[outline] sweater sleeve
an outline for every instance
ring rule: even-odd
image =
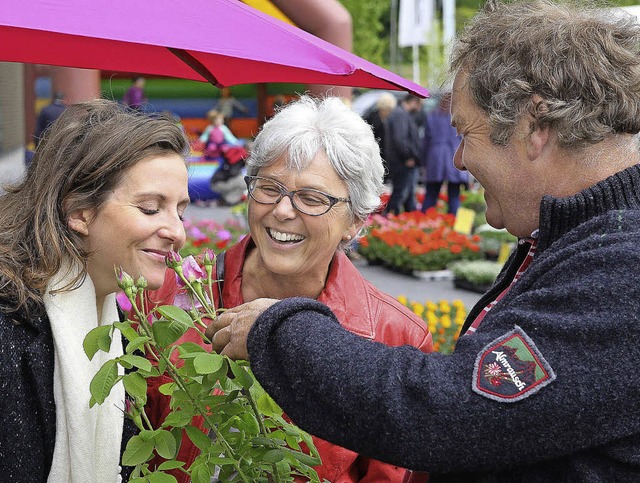
[[[633,282],[640,257],[633,237],[620,244],[620,237],[605,238],[593,233],[589,242],[571,244],[539,261],[489,313],[476,334],[461,337],[454,355],[425,354],[412,347],[389,347],[357,337],[341,328],[328,307],[308,299],[287,299],[271,307],[257,321],[249,336],[248,345],[253,373],[296,424],[315,435],[368,456],[407,468],[435,473],[492,471],[557,458],[606,444],[640,432],[640,410],[633,402],[640,397],[640,381],[637,371],[640,360],[640,284]],[[529,341],[554,371],[557,379],[511,403],[490,398],[472,390],[478,358],[517,326],[527,334]]]

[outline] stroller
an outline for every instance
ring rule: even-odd
[[[211,190],[220,194],[219,203],[230,206],[240,203],[246,197],[246,186],[244,180],[245,168],[245,160],[248,153],[243,147],[226,145],[221,151],[221,157],[222,161],[219,168],[215,171],[211,179],[210,184]]]

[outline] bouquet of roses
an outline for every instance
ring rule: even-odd
[[[93,329],[84,340],[85,351],[90,360],[98,350],[108,351],[113,337],[123,337],[125,345],[124,355],[106,362],[91,381],[92,404],[104,402],[114,385],[122,381],[127,395],[124,411],[137,425],[140,432],[128,441],[121,464],[133,467],[131,482],[169,482],[177,480],[168,471],[185,471],[194,483],[209,483],[213,475],[220,481],[267,482],[293,481],[297,474],[310,481],[320,481],[311,466],[320,464],[317,452],[309,435],[287,421],[281,410],[254,379],[246,362],[238,362],[204,349],[206,321],[216,318],[213,293],[216,282],[212,276],[216,256],[210,249],[197,258],[171,253],[167,258],[167,266],[175,272],[177,281],[183,292],[178,304],[157,306],[149,302],[144,278],[134,279],[120,269],[116,269],[118,283],[131,307],[128,319]],[[170,411],[164,421],[152,422],[145,412],[149,379],[165,377],[167,381],[159,387],[160,392],[170,398]],[[199,448],[200,454],[189,468],[176,459],[184,433]],[[183,341],[188,330],[202,339],[202,344]],[[203,421],[205,433],[194,421]]]

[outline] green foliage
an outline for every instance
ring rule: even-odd
[[[191,481],[208,483],[214,473],[218,473],[218,481],[269,482],[289,482],[299,475],[307,481],[319,482],[318,477],[312,467],[321,463],[310,436],[285,420],[282,411],[254,378],[246,362],[231,360],[217,353],[210,353],[194,342],[179,343],[179,339],[189,330],[202,336],[203,318],[214,319],[216,311],[209,301],[213,299],[211,273],[216,258],[209,253],[204,258],[204,268],[195,280],[190,282],[182,274],[193,268],[174,253],[173,268],[181,278],[191,302],[190,310],[168,305],[146,309],[146,293],[134,286],[128,300],[134,305],[128,320],[92,330],[85,338],[84,351],[90,358],[99,350],[108,350],[112,337],[124,336],[127,342],[124,355],[107,361],[97,373],[90,385],[92,404],[104,402],[114,385],[122,380],[127,396],[125,415],[133,420],[141,431],[127,442],[121,464],[134,467],[131,482],[176,482],[175,477],[164,472],[178,469],[188,473]],[[150,421],[145,412],[147,396],[147,380],[162,374],[169,376],[171,382],[162,385],[158,391],[170,397],[170,411],[164,421]],[[202,452],[188,469],[176,459],[184,433]],[[156,455],[166,460],[156,468],[150,467],[150,462]],[[198,415],[204,419],[205,433],[192,422]],[[124,376],[118,376],[118,366],[128,370]],[[144,351],[145,358],[137,354],[138,350]]]
[[[376,64],[383,64],[385,60],[389,47],[389,37],[384,35],[385,27],[383,20],[385,16],[388,18],[390,6],[388,2],[355,0],[342,0],[343,5],[351,13],[353,28],[353,52],[358,55]]]
[[[479,243],[482,251],[488,259],[496,259],[503,244],[514,246],[518,238],[512,235],[504,229],[497,230],[485,224],[478,227],[475,232],[480,237],[480,241]]]
[[[485,260],[477,260],[475,261],[463,261],[454,263],[449,266],[453,273],[456,280],[463,280],[480,288],[488,287],[494,282],[502,267],[501,263]]]
[[[143,90],[148,99],[195,98],[204,98],[211,99],[213,103],[221,94],[221,90],[205,82],[200,82],[182,79],[148,77]],[[113,76],[101,81],[101,90],[103,98],[121,100],[125,92],[131,85],[131,77]],[[291,94],[297,92],[304,92],[305,88],[303,84],[293,84],[273,83],[266,86],[269,95],[282,94]],[[255,99],[257,95],[257,88],[255,83],[246,85],[232,86],[230,89],[233,96],[239,99],[246,98]]]

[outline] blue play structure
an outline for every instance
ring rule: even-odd
[[[191,160],[188,167],[189,187],[188,185],[189,196],[192,202],[197,201],[203,201],[216,200],[220,197],[218,193],[212,191],[210,187],[210,181],[213,175],[220,165],[220,161],[208,161],[204,162]]]

